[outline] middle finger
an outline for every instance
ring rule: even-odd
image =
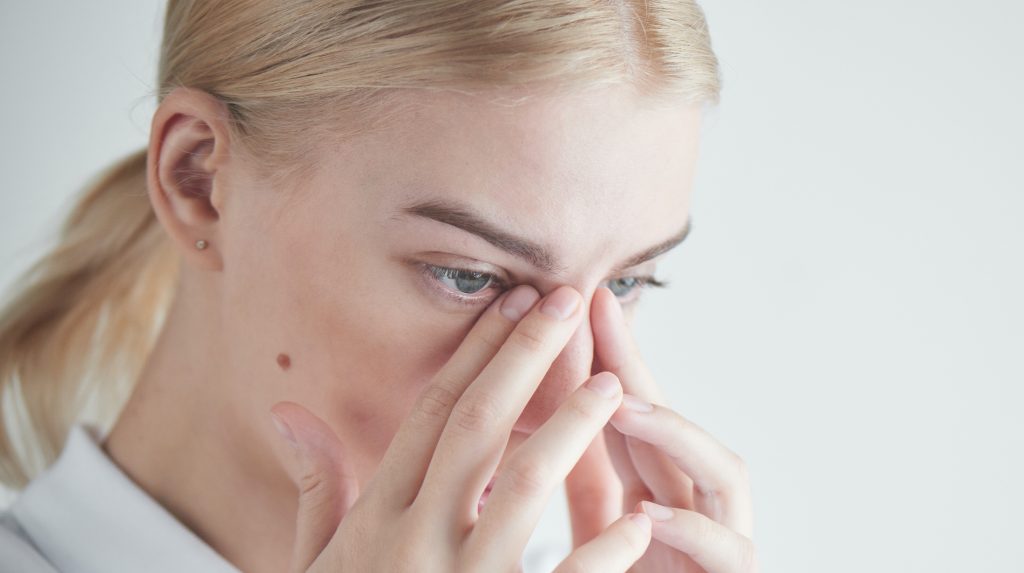
[[[635,341],[629,332],[620,304],[613,293],[606,286],[596,290],[591,303],[591,321],[594,339],[594,351],[602,368],[616,374],[622,382],[625,393],[642,398],[656,404],[665,404],[664,398],[639,354]]]
[[[616,374],[621,381],[625,392],[654,404],[665,404],[664,399],[652,376],[641,358],[634,339],[630,334],[619,303],[612,292],[606,288],[600,288],[595,294],[592,301],[591,322],[594,335],[595,352],[602,367]],[[652,447],[634,440],[627,440],[616,430],[610,430],[617,448],[609,448],[609,453],[617,458],[615,462],[617,466],[634,466],[635,470],[655,499],[674,506],[688,508],[693,507],[692,494],[693,484],[690,476],[678,470],[675,464]],[[626,498],[627,508],[640,500]]]

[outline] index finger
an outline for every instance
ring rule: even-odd
[[[591,303],[591,323],[594,340],[594,350],[602,369],[612,372],[620,379],[625,392],[656,404],[665,405],[665,400],[660,390],[639,354],[635,341],[629,334],[621,306],[613,293],[605,287],[596,290]]]
[[[442,432],[454,406],[466,389],[492,359],[519,321],[533,306],[539,298],[538,292],[530,286],[521,285],[502,295],[486,309],[454,353],[419,396],[409,416],[404,420],[385,454],[370,490],[380,488],[385,499],[397,501],[404,507],[412,503],[418,492]]]
[[[499,462],[513,426],[555,360],[579,325],[582,305],[581,295],[571,287],[562,286],[549,293],[543,302],[520,321],[504,343],[457,402],[441,435],[415,504],[429,508],[434,517],[441,517],[441,511],[456,520],[475,519],[479,498]]]

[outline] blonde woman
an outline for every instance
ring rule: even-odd
[[[171,0],[167,9],[155,113],[148,148],[121,161],[85,194],[65,225],[61,243],[34,268],[0,314],[0,378],[4,392],[0,468],[6,484],[25,488],[1,521],[0,558],[4,571],[516,571],[546,501],[564,483],[574,544],[557,571],[730,573],[755,571],[750,494],[743,463],[734,453],[666,405],[628,333],[632,310],[644,289],[659,286],[655,265],[685,237],[702,108],[717,101],[718,73],[703,14],[690,0]]]

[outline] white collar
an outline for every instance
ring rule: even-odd
[[[54,464],[30,483],[11,506],[11,511],[38,549],[58,570],[86,573],[134,572],[143,571],[158,573],[166,572],[239,573],[237,569],[177,520],[121,471],[100,447],[99,431],[93,425],[79,424],[72,427],[62,453]]]
[[[95,426],[79,424],[72,427],[62,453],[54,464],[31,482],[11,505],[10,510],[37,549],[57,570],[78,573],[181,573],[240,573],[238,569],[214,551],[131,480],[100,448],[100,433]],[[569,518],[565,512],[564,494],[560,489],[549,503],[541,522],[549,522],[546,532],[535,531],[526,547],[523,563],[523,571],[551,571],[571,547],[565,524]]]

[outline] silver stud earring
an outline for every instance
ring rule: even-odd
[[[203,250],[207,248],[208,244],[205,240],[201,239],[200,239],[195,242],[195,247],[199,250]]]

